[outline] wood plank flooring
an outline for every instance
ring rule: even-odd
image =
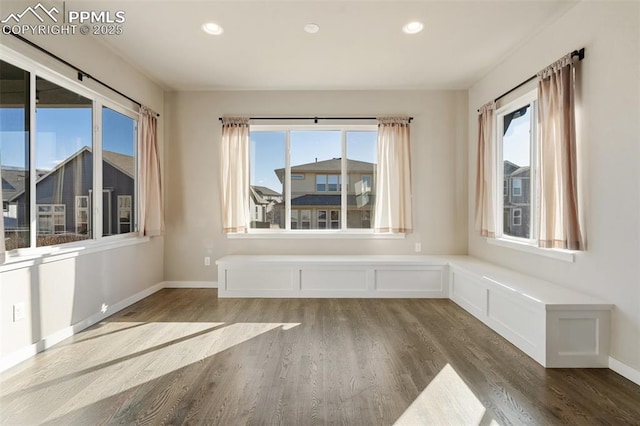
[[[449,300],[401,299],[218,299],[215,289],[165,289],[0,375],[0,423],[5,424],[117,424],[308,425],[337,424],[342,425],[491,424],[510,425],[640,425],[640,387],[607,369],[545,369]]]

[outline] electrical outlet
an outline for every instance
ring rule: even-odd
[[[204,259],[204,265],[207,266],[211,266],[211,257],[207,256],[205,256]]]
[[[416,244],[415,242],[415,252],[417,253],[421,252],[421,243],[417,242]]]
[[[25,318],[25,306],[24,302],[20,302],[13,305],[13,321],[16,322]]]

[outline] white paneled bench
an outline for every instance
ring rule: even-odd
[[[613,305],[573,290],[543,280],[537,279],[469,257],[451,257],[449,264],[450,298],[545,367],[564,368],[608,367],[610,316]]]
[[[281,256],[259,255],[233,255],[223,257],[217,260],[219,297],[318,297],[399,298],[403,297],[426,298],[449,298],[447,283],[448,275],[447,258],[434,256],[336,255],[332,256],[310,255]]]
[[[310,255],[232,255],[217,259],[219,297],[298,297],[359,298],[449,298],[508,340],[543,366],[571,368],[608,367],[610,320],[612,305],[576,291],[465,256],[398,256],[336,255],[332,256]]]

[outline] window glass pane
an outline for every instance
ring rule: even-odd
[[[531,121],[530,104],[504,116],[503,121],[502,154],[503,158],[504,178],[503,183],[504,187],[503,196],[503,234],[516,237],[530,239],[531,203],[530,178],[531,158]]]
[[[331,192],[337,192],[338,190],[338,175],[329,175],[327,176],[328,184],[328,191]]]
[[[347,171],[348,175],[347,186],[348,190],[347,199],[347,228],[371,228],[374,198],[374,178],[377,159],[377,131],[350,131],[346,133],[347,153]]]
[[[303,229],[310,229],[311,225],[311,211],[309,210],[300,210],[300,228]]]
[[[285,148],[286,136],[285,132],[250,132],[250,139],[250,205],[251,219],[250,228],[285,229],[285,204],[283,196],[285,192]],[[297,185],[309,184],[305,175],[295,181]]]
[[[338,210],[331,210],[330,217],[330,228],[333,229],[340,229],[340,211]]]
[[[135,159],[136,133],[136,120],[104,106],[102,110],[103,178],[103,188],[107,191],[104,196],[110,198],[107,203],[103,205],[103,236],[126,233],[136,226],[128,220],[124,222],[119,219],[123,209],[131,213],[131,206],[135,205],[134,200],[136,181],[136,163]],[[115,200],[127,200],[128,205],[119,205]],[[129,214],[130,219],[136,216]]]
[[[36,130],[35,155],[38,178],[36,185],[36,201],[38,205],[52,205],[56,207],[51,214],[55,216],[55,226],[52,233],[48,222],[51,217],[38,220],[37,245],[42,246],[64,243],[92,238],[90,229],[82,229],[76,230],[74,210],[76,196],[90,196],[93,189],[92,120],[92,101],[71,91],[61,87],[42,78],[36,77]]]
[[[310,130],[312,131],[290,131],[290,162],[292,174],[304,174],[306,178],[302,180],[291,180],[291,203],[293,208],[311,211],[310,217],[319,218],[318,208],[323,207],[325,211],[330,208],[336,211],[339,218],[341,206],[341,198],[338,188],[338,178],[341,172],[341,131]],[[324,229],[331,227],[324,221],[317,220],[309,223],[309,229]]]
[[[4,234],[6,251],[30,246],[30,210],[29,201],[30,197],[29,182],[29,85],[30,73],[0,60],[0,156],[1,166],[0,171],[2,186]]]
[[[326,192],[327,190],[327,185],[326,187],[327,181],[327,175],[316,175],[316,191],[319,192]]]

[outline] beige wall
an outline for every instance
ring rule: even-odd
[[[100,312],[102,304],[112,305],[163,281],[164,238],[156,238],[146,243],[108,250],[57,261],[49,257],[46,262],[0,273],[0,358],[10,354]],[[164,96],[163,90],[90,37],[78,36],[36,37],[33,41],[139,101],[148,105],[160,113],[159,138],[162,147],[163,142]],[[37,52],[15,38],[3,35],[0,39],[0,44],[50,66],[64,75],[75,80],[76,73],[65,68],[55,61]],[[13,304],[25,302],[26,319],[14,323],[12,316]],[[110,93],[89,80],[84,83],[104,93]]]
[[[414,243],[421,242],[423,253],[445,254],[466,254],[466,167],[467,91],[295,91],[285,92],[183,92],[167,94],[165,109],[169,118],[166,129],[167,139],[167,222],[165,276],[166,280],[217,281],[216,266],[203,267],[203,256],[210,256],[214,259],[231,254],[299,254],[356,253],[407,254],[414,253]],[[413,156],[414,212],[414,233],[403,240],[300,240],[248,240],[228,239],[222,234],[219,177],[221,127],[218,117],[226,114],[261,115],[347,115],[377,115],[393,113],[409,114],[415,118],[411,126]]]
[[[640,2],[582,2],[522,46],[469,91],[469,188],[475,188],[476,134],[476,108],[532,75],[567,52],[582,47],[586,47],[586,58],[581,62],[583,103],[579,106],[582,157],[581,161],[586,177],[586,223],[588,250],[577,255],[575,263],[567,263],[488,244],[473,231],[474,194],[469,194],[469,253],[519,271],[577,289],[615,304],[612,320],[611,357],[640,371],[640,171],[639,165],[640,156]]]

